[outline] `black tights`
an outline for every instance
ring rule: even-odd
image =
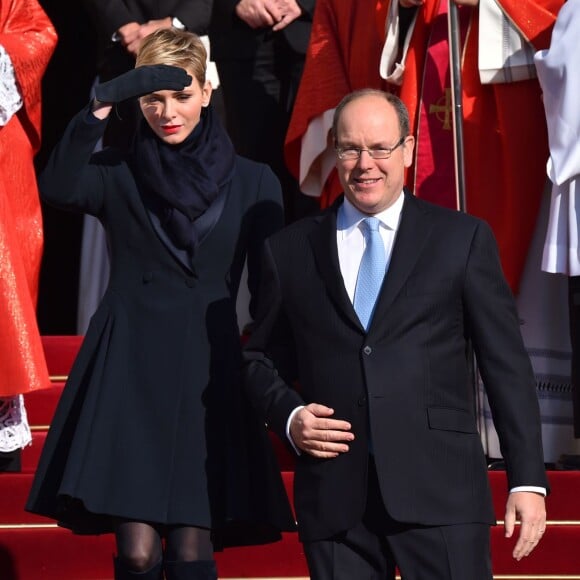
[[[118,555],[123,564],[132,571],[139,573],[146,572],[160,562],[163,557],[168,561],[182,561],[213,560],[213,547],[210,535],[210,530],[191,526],[160,526],[137,521],[118,520],[115,524],[115,531]]]

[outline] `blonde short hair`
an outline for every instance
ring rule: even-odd
[[[196,35],[190,32],[173,29],[159,29],[145,38],[139,50],[135,66],[152,65],[162,64],[180,67],[193,73],[201,86],[205,85],[206,77],[207,52],[200,38]]]

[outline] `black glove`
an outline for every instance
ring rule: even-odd
[[[117,103],[128,99],[163,90],[174,90],[179,91],[190,85],[192,78],[184,69],[178,67],[166,65],[145,65],[133,69],[111,80],[96,86],[95,91],[95,98],[102,103]]]

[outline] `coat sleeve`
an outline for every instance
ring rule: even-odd
[[[502,273],[497,246],[490,228],[483,222],[479,222],[473,238],[465,275],[464,298],[467,330],[472,338],[478,366],[488,397],[503,456],[506,462],[509,488],[525,485],[548,487],[545,472],[541,436],[541,424],[533,371],[523,341],[519,327],[519,320],[512,293]]]
[[[284,215],[281,186],[279,180],[268,166],[262,165],[262,170],[259,180],[256,203],[252,209],[251,229],[248,244],[247,256],[248,276],[248,287],[250,294],[250,300],[249,309],[251,317],[255,319],[256,309],[260,288],[261,254],[265,240],[284,226]]]
[[[93,156],[93,151],[98,141],[103,135],[107,121],[101,121],[93,117],[89,105],[75,115],[67,127],[63,136],[53,151],[46,166],[39,179],[39,188],[43,200],[59,208],[99,215],[104,202],[105,186],[102,168],[96,161],[97,156]]]

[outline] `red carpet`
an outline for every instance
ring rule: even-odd
[[[112,536],[80,537],[55,526],[52,521],[23,512],[23,507],[48,426],[63,385],[63,378],[69,370],[80,343],[79,337],[44,337],[44,345],[54,386],[50,389],[28,395],[26,402],[30,421],[34,435],[33,445],[24,450],[22,456],[22,474],[0,474],[0,580],[111,580],[114,545]],[[547,501],[550,524],[542,543],[531,556],[517,564],[510,556],[515,540],[505,540],[501,525],[492,530],[493,563],[495,578],[531,580],[580,579],[580,472],[552,470],[549,474],[552,492]],[[229,549],[217,555],[220,578],[307,578],[307,570],[302,549],[295,534],[286,534],[281,542],[265,546]],[[498,520],[502,520],[507,492],[504,472],[489,472]],[[279,440],[273,439],[287,487],[291,493],[293,460]]]

